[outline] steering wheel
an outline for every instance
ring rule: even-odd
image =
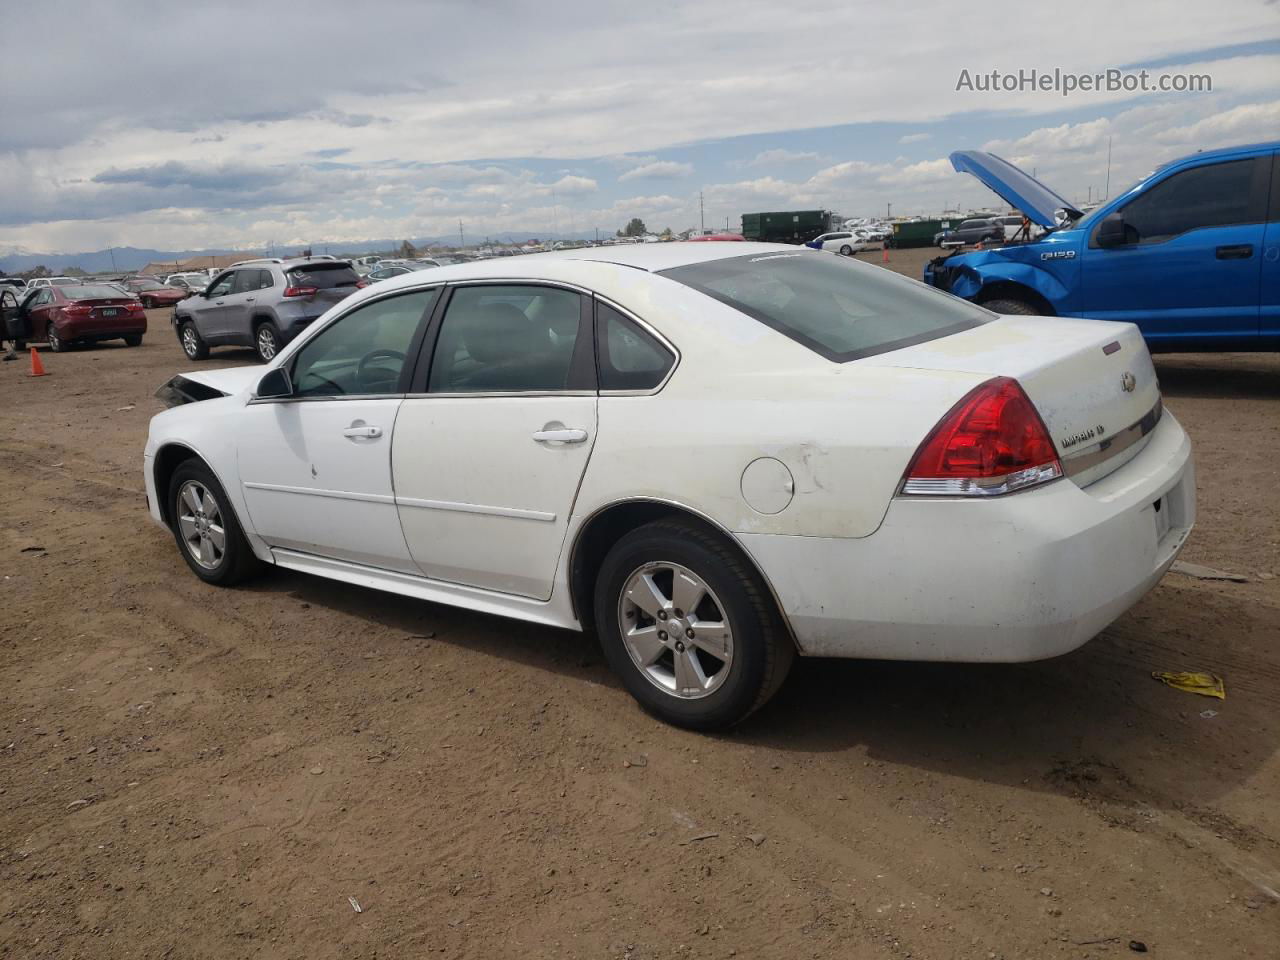
[[[359,360],[356,371],[356,380],[358,384],[364,385],[367,367],[375,360],[386,358],[398,360],[403,364],[407,357],[405,353],[396,350],[380,348],[369,352]]]

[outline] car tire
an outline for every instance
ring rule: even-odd
[[[51,323],[48,327],[46,336],[46,340],[49,350],[54,353],[65,352],[68,348],[68,344],[58,336],[55,326]]]
[[[124,343],[129,347],[136,347],[141,345],[143,338],[143,334],[131,334],[123,336]]]
[[[222,586],[231,586],[258,572],[262,565],[250,547],[223,488],[206,464],[191,458],[179,465],[170,480],[168,492],[172,531],[181,554],[194,574],[207,583]]]
[[[201,361],[207,359],[209,352],[209,348],[207,344],[199,334],[193,322],[189,320],[183,320],[180,327],[179,338],[184,352],[191,361]]]
[[[839,250],[839,253],[844,256],[852,256],[853,252],[854,252],[851,246],[846,244],[841,246]]]
[[[1008,299],[993,299],[980,304],[987,309],[998,314],[1013,315],[1039,315],[1040,311],[1031,305],[1023,301]]]
[[[279,352],[282,346],[280,334],[272,321],[260,321],[254,328],[254,349],[262,363],[269,363]]]
[[[673,725],[698,730],[715,730],[735,725],[765,704],[782,684],[794,658],[795,649],[763,582],[728,543],[698,526],[678,521],[658,521],[633,530],[615,544],[601,565],[594,596],[595,622],[604,655],[631,695],[651,714]],[[693,610],[683,610],[675,603],[701,595]],[[711,624],[699,635],[699,624]],[[651,584],[659,593],[646,592]]]
[[[148,297],[139,298],[144,309],[153,309],[155,305],[154,301]]]

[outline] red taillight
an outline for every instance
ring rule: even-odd
[[[311,286],[287,286],[282,295],[287,298],[312,296],[318,292],[318,288]]]
[[[93,310],[92,306],[81,304],[73,304],[63,308],[63,312],[65,316],[76,318],[81,318],[90,316]]]
[[[145,313],[143,306],[140,302],[136,301],[127,305],[127,309],[130,314],[144,315]]]
[[[1016,380],[1002,377],[987,381],[962,398],[937,425],[917,451],[907,471],[902,490],[903,494],[989,496],[1003,494],[1058,478],[1064,474],[1054,444],[1038,412]]]

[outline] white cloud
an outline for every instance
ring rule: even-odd
[[[568,197],[585,195],[596,192],[599,188],[596,180],[590,178],[574,175],[566,175],[551,185],[550,189],[558,195]]]
[[[929,133],[922,132],[904,135],[897,142],[901,145],[906,145],[926,141],[933,136]]]
[[[672,179],[686,177],[693,173],[693,168],[692,164],[670,161],[654,161],[628,170],[618,177],[618,182],[623,182],[640,179],[654,180],[659,179]]]
[[[760,151],[746,166],[767,166],[801,162],[819,162],[821,158],[818,153],[809,151],[795,151],[783,148]]]

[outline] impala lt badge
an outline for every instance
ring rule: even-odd
[[[1131,372],[1127,371],[1122,375],[1121,383],[1123,391],[1129,393],[1133,392],[1136,388],[1136,378]]]

